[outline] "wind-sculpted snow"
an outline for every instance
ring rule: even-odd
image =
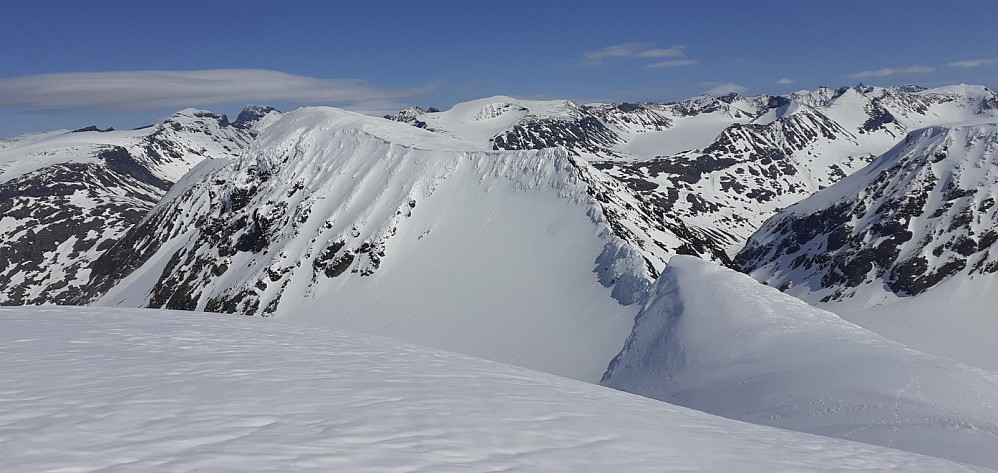
[[[634,331],[602,381],[608,386],[734,419],[882,445],[994,468],[998,465],[998,409],[995,403],[998,390],[998,374],[971,368],[950,360],[918,352],[874,334],[733,271],[699,259],[676,256],[659,279],[653,294],[637,317]]]
[[[0,372],[4,373],[0,403],[0,470],[13,473],[48,471],[317,471],[428,472],[539,471],[552,472],[829,471],[963,472],[981,469],[896,450],[737,422],[589,384],[377,337],[313,329],[241,317],[146,310],[49,308],[0,308]]]

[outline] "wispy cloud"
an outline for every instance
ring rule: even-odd
[[[666,49],[659,48],[657,49],[648,49],[640,52],[635,56],[643,58],[677,57],[681,57],[685,55],[683,51],[686,46],[673,46]]]
[[[656,47],[648,43],[632,42],[605,47],[594,51],[586,51],[581,59],[573,65],[577,67],[596,67],[605,65],[607,59],[631,58],[642,59],[653,59],[670,57],[681,58],[685,56],[684,50],[686,46],[672,46],[668,48]],[[689,58],[685,60],[666,61],[654,64],[663,64],[658,66],[649,65],[645,67],[670,67],[695,64],[698,62]]]
[[[976,67],[992,65],[998,65],[998,59],[979,59],[977,60],[972,60],[953,62],[948,64],[949,67]]]
[[[698,64],[699,61],[692,59],[677,59],[675,60],[671,60],[652,63],[646,65],[645,68],[656,68],[677,67],[693,65]]]
[[[433,85],[415,88],[387,88],[375,86],[361,80],[349,79],[321,79],[262,69],[213,69],[189,71],[128,71],[85,73],[59,73],[0,79],[0,106],[19,107],[37,110],[76,110],[129,111],[225,103],[261,103],[288,102],[306,104],[334,104],[356,109],[365,109],[392,101],[428,92]]]
[[[789,78],[782,78],[776,82],[776,84],[783,85],[787,85],[791,84],[795,81],[794,80]]]
[[[703,84],[710,88],[705,91],[709,95],[719,96],[726,95],[730,93],[741,93],[747,91],[748,88],[738,84],[728,82],[730,83],[711,83]]]
[[[900,74],[922,74],[934,72],[936,68],[924,66],[910,66],[912,67],[896,68],[885,68],[873,71],[864,71],[847,75],[847,77],[854,78],[885,77]]]
[[[594,51],[586,51],[584,54],[584,58],[592,60],[598,60],[613,57],[624,57],[633,56],[641,49],[647,47],[642,43],[627,43],[623,44],[610,46]]]

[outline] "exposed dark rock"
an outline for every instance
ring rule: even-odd
[[[161,179],[152,174],[149,169],[138,163],[123,147],[114,147],[99,152],[98,157],[104,161],[109,169],[114,172],[132,177],[141,182],[149,184],[165,191],[171,187],[172,183]]]
[[[253,126],[258,121],[269,113],[278,110],[270,106],[250,106],[246,106],[240,113],[232,124],[233,126],[241,128],[248,128]]]
[[[110,127],[105,129],[101,129],[94,125],[91,125],[86,127],[77,129],[72,131],[72,133],[89,132],[107,132],[114,131],[114,127]]]

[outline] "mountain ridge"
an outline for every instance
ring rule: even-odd
[[[138,130],[55,132],[25,136],[0,142],[0,213],[3,225],[0,235],[0,304],[9,305],[52,303],[67,303],[75,299],[88,277],[91,262],[141,220],[167,192],[174,182],[201,160],[233,158],[250,143],[255,132],[250,121],[243,127],[232,127],[225,116],[187,108],[178,112],[160,124]]]

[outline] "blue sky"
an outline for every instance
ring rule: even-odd
[[[153,122],[189,105],[234,115],[247,103],[274,105],[285,110],[305,105],[334,105],[368,113],[387,113],[409,105],[446,109],[458,102],[499,94],[528,98],[562,98],[580,101],[672,101],[710,92],[737,91],[746,95],[783,93],[820,86],[920,84],[929,87],[962,82],[998,88],[998,1],[708,1],[687,2],[619,1],[293,1],[91,1],[3,0],[0,33],[0,137],[41,130],[95,125],[128,128]]]

